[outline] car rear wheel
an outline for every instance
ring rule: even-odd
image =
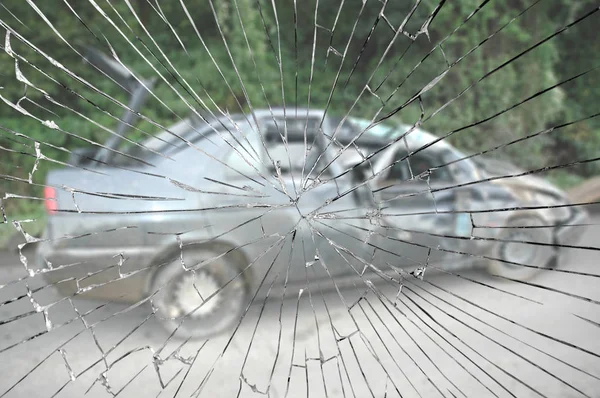
[[[234,260],[223,257],[217,258],[221,253],[211,251],[201,250],[185,256],[185,269],[179,258],[161,269],[157,270],[151,285],[152,302],[158,318],[166,329],[170,332],[176,331],[175,336],[183,338],[206,338],[223,331],[237,322],[242,314],[248,298],[250,289],[247,281]],[[201,265],[201,261],[207,261],[206,265]]]
[[[533,277],[542,269],[552,268],[556,254],[555,248],[551,245],[553,241],[552,236],[552,227],[546,227],[542,219],[534,216],[524,216],[511,219],[505,226],[497,238],[498,240],[493,246],[489,257],[494,258],[488,261],[488,271],[492,274],[510,279],[527,280]]]

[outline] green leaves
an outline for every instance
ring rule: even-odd
[[[190,112],[189,106],[216,111],[217,107],[232,112],[274,106],[291,105],[325,108],[334,113],[345,113],[353,106],[353,114],[369,118],[393,111],[452,65],[445,78],[421,96],[426,118],[423,128],[440,135],[470,124],[476,125],[451,136],[450,141],[466,151],[481,151],[597,111],[600,91],[597,72],[589,74],[494,117],[530,96],[599,63],[595,24],[590,18],[487,76],[490,72],[593,7],[593,0],[571,5],[569,1],[540,2],[519,16],[532,3],[519,0],[496,0],[485,4],[468,22],[452,33],[482,2],[478,0],[446,2],[429,27],[429,36],[423,34],[413,41],[400,32],[394,40],[395,30],[405,22],[406,33],[415,34],[438,5],[438,0],[422,1],[407,21],[413,2],[387,2],[382,14],[383,3],[319,0],[315,30],[316,0],[297,2],[282,0],[239,0],[228,2],[211,0],[227,45],[220,34],[209,1],[183,0],[190,19],[179,1],[167,2],[130,1],[134,14],[124,2],[96,2],[98,9],[86,0],[63,2],[39,2],[38,6],[51,27],[25,2],[15,2],[10,9],[19,20],[7,15],[3,20],[23,36],[23,40],[11,34],[10,45],[20,58],[19,69],[34,87],[27,88],[15,78],[15,60],[5,52],[0,52],[0,95],[14,103],[26,96],[21,105],[41,120],[50,120],[79,137],[103,143],[109,133],[86,118],[112,130],[124,110],[114,100],[127,103],[127,93],[84,62],[78,53],[81,44],[90,44],[107,53],[113,53],[140,78],[157,77],[157,84],[142,113],[160,125],[168,125]],[[561,131],[530,139],[495,152],[499,156],[509,157],[524,167],[542,167],[555,160],[552,154],[562,159],[594,155],[589,142],[600,143],[600,123],[597,118]],[[0,124],[44,142],[71,147],[88,144],[19,114],[6,105],[0,108]],[[415,101],[394,116],[406,123],[415,123],[422,111]],[[0,134],[0,145],[16,151],[20,145],[9,133]],[[151,122],[141,120],[137,127],[150,135],[158,130]],[[69,153],[47,147],[48,155],[63,162]],[[36,46],[68,69],[66,73],[31,47]],[[31,167],[29,156],[13,157],[25,170]],[[587,174],[599,171],[593,163],[578,171]],[[6,167],[10,162],[0,164],[1,173],[21,173]],[[13,182],[6,182],[7,191],[19,190]],[[35,175],[42,182],[46,167]],[[146,35],[136,16],[152,36]],[[95,86],[99,91],[87,87],[84,80]]]

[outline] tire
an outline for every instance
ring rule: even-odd
[[[510,279],[524,281],[532,278],[542,270],[552,268],[555,264],[556,252],[554,247],[527,243],[521,243],[513,241],[525,241],[549,244],[553,244],[552,227],[542,228],[518,228],[522,227],[542,227],[546,225],[543,220],[535,216],[521,216],[509,220],[497,238],[498,240],[491,249],[489,257],[497,260],[488,260],[487,270],[490,274]]]
[[[153,278],[149,292],[157,318],[170,334],[175,332],[175,336],[183,339],[194,338],[204,339],[219,333],[234,325],[240,318],[248,301],[250,293],[250,284],[245,275],[240,273],[243,268],[227,255],[220,257],[200,266],[201,262],[215,258],[224,253],[214,250],[199,249],[184,254],[186,271],[183,266],[179,257],[169,264],[157,270]]]

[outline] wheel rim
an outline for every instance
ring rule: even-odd
[[[218,291],[220,287],[218,282],[214,276],[207,272],[197,272],[195,273],[189,272],[181,275],[173,286],[171,294],[173,302],[171,303],[171,307],[179,309],[179,316],[184,315],[188,315],[192,318],[201,318],[211,315],[221,304],[223,297],[223,293]]]
[[[157,299],[158,309],[167,324],[177,328],[184,336],[207,337],[221,331],[235,321],[242,311],[247,293],[246,286],[241,276],[236,277],[229,272],[225,272],[221,267],[211,266],[199,270],[182,272],[173,276],[170,282],[164,286],[161,293]]]
[[[519,267],[519,264],[531,264],[536,257],[538,249],[537,245],[521,242],[530,242],[534,241],[533,237],[529,234],[525,232],[517,232],[508,236],[506,239],[515,242],[507,242],[502,244],[501,253],[502,259],[507,260],[506,266],[513,267]]]

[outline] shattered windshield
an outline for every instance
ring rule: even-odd
[[[0,7],[0,397],[225,397],[312,398],[597,397],[600,390],[600,212],[600,62],[597,0],[537,0],[302,0],[123,0],[1,1]]]

